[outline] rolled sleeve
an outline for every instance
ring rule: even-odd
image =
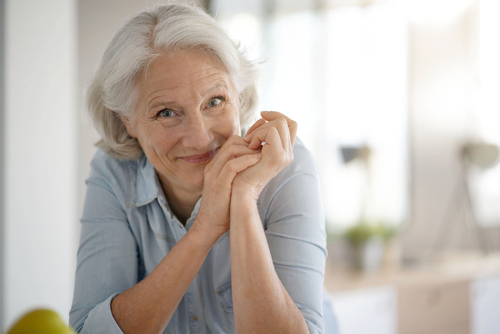
[[[111,334],[124,334],[120,328],[117,324],[111,312],[111,302],[119,293],[115,293],[103,302],[97,305],[89,312],[85,322],[77,332],[82,334],[106,333]]]

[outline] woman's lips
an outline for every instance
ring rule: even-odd
[[[203,163],[209,161],[214,157],[217,150],[218,149],[214,149],[200,155],[195,155],[179,157],[179,159],[181,159],[187,162],[192,163]]]

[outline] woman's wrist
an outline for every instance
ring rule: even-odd
[[[247,204],[256,204],[260,193],[257,189],[249,187],[233,187],[231,195],[231,205],[232,207],[234,203],[236,205]]]
[[[217,241],[227,230],[223,230],[209,225],[211,224],[204,224],[202,217],[196,217],[194,222],[188,233],[191,233],[200,243],[204,245],[210,249]]]

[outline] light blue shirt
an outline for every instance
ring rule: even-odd
[[[107,334],[122,333],[111,314],[110,301],[118,294],[132,287],[153,271],[158,264],[191,227],[198,211],[201,199],[197,203],[191,216],[184,227],[171,211],[153,166],[144,156],[137,160],[118,160],[99,150],[91,162],[92,171],[87,181],[87,190],[82,219],[81,239],[78,254],[73,304],[70,313],[70,324],[78,333]],[[294,147],[294,161],[268,183],[258,199],[258,209],[277,274],[289,294],[305,318],[310,333],[325,333],[325,321],[323,317],[323,283],[326,252],[326,237],[324,227],[324,213],[321,202],[317,170],[310,153],[298,139]],[[211,249],[200,270],[181,300],[164,333],[235,333],[231,284],[229,231],[221,237]]]

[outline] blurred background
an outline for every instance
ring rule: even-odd
[[[322,182],[329,253],[324,283],[333,296],[341,334],[384,333],[460,333],[489,334],[500,333],[500,170],[498,163],[500,139],[500,1],[494,0],[200,0],[196,2],[207,9],[247,51],[251,58],[262,63],[259,110],[278,110],[300,123],[298,135],[314,154]],[[89,166],[98,137],[83,107],[83,93],[114,32],[124,19],[159,1],[136,0],[0,0],[0,331],[5,331],[20,314],[34,307],[52,307],[67,321],[71,301],[81,212]]]

